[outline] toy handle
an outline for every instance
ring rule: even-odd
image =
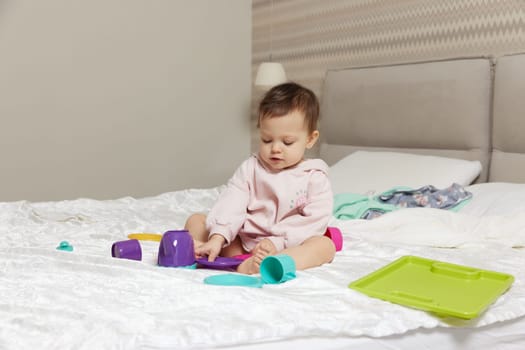
[[[245,260],[251,257],[253,255],[249,253],[245,254],[241,254],[233,256],[231,257],[234,258],[242,260]]]
[[[405,300],[409,302],[420,303],[426,303],[424,304],[432,303],[434,302],[433,298],[421,295],[418,295],[395,290],[390,293],[391,294],[395,296],[399,299],[401,299]]]
[[[481,274],[480,275],[480,271],[472,268],[457,265],[453,265],[439,262],[434,262],[431,267],[431,272],[441,274],[447,275],[451,277],[463,279],[479,279]]]

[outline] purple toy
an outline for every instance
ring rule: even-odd
[[[112,257],[126,259],[137,260],[141,260],[142,256],[141,246],[138,240],[132,239],[133,240],[120,241],[113,244],[111,249]]]
[[[160,242],[158,254],[158,265],[168,267],[176,267],[193,265],[195,263],[194,246],[193,239],[187,230],[175,230],[173,231],[168,231],[164,233]]]
[[[212,269],[234,269],[241,264],[244,260],[238,258],[232,257],[222,257],[218,256],[213,262],[208,261],[208,257],[198,258],[196,261],[198,264]]]

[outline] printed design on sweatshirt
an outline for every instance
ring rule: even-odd
[[[295,192],[295,199],[291,199],[290,202],[289,208],[292,209],[296,208],[300,209],[304,208],[307,204],[308,203],[307,192],[306,190],[300,190]]]

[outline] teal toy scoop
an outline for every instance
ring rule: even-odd
[[[263,284],[259,278],[245,275],[230,273],[232,274],[223,274],[206,277],[204,280],[204,284],[227,286],[240,286],[256,288],[261,288]]]
[[[295,278],[296,267],[295,262],[291,256],[282,254],[283,255],[267,256],[261,263],[260,270],[261,278],[234,273],[217,275],[207,277],[203,280],[205,284],[228,286],[239,286],[260,288],[265,284],[276,284],[285,282]]]

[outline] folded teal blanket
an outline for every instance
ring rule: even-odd
[[[403,208],[411,208],[420,207],[444,209],[455,211],[460,210],[472,198],[472,194],[464,189],[461,185],[455,183],[444,189],[438,189],[431,185],[424,186],[418,189],[413,189],[406,187],[396,187],[380,194],[377,196],[369,196],[352,193],[346,193],[336,194],[334,198],[334,206],[333,215],[338,219],[344,220],[355,219],[372,219],[389,212]]]

